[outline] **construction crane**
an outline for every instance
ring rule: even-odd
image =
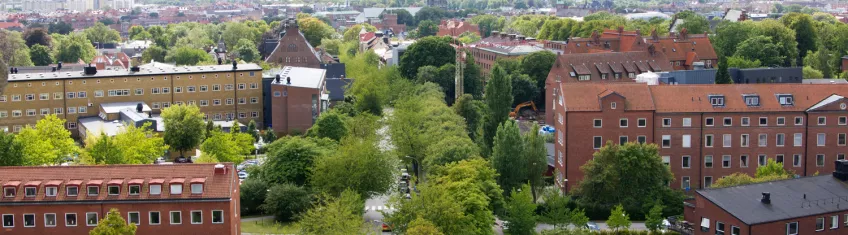
[[[529,101],[517,105],[512,112],[509,113],[509,117],[513,119],[517,118],[521,109],[526,107],[530,107],[532,109],[528,109],[521,113],[519,114],[523,114],[522,116],[528,117],[528,115],[530,119],[535,119],[537,110],[537,108],[534,102],[533,101]]]

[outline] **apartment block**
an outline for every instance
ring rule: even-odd
[[[240,234],[239,199],[239,182],[232,163],[216,164],[131,165],[54,166],[46,167],[0,167],[0,183],[3,193],[0,199],[0,220],[2,224],[2,233],[11,235],[46,234],[80,235],[87,234],[106,216],[110,209],[118,209],[121,215],[128,223],[137,225],[137,235],[176,234],[210,234],[231,235]]]
[[[580,169],[603,145],[635,142],[657,144],[663,162],[670,167],[675,178],[672,188],[687,189],[709,188],[719,178],[738,172],[754,175],[757,167],[765,164],[769,158],[783,164],[784,168],[800,176],[815,175],[834,171],[833,161],[845,159],[848,128],[848,101],[841,95],[848,86],[843,84],[767,84],[650,86],[643,83],[573,83],[559,82],[553,94],[548,94],[555,103],[548,111],[557,130],[555,144],[558,171],[557,184],[567,191],[584,177]]]
[[[0,129],[18,133],[25,125],[33,125],[45,115],[54,114],[67,121],[66,126],[76,138],[80,135],[77,130],[80,118],[100,116],[99,107],[105,103],[118,103],[122,102],[143,103],[149,106],[153,113],[159,113],[163,109],[175,104],[197,105],[208,120],[220,121],[237,120],[243,123],[255,120],[261,127],[263,118],[262,81],[262,68],[255,64],[235,64],[228,65],[134,68],[130,70],[98,70],[94,67],[88,67],[83,71],[59,71],[42,73],[10,74],[8,83],[0,96]]]

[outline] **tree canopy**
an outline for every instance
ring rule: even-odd
[[[129,223],[123,219],[123,218],[117,208],[111,208],[102,220],[100,220],[96,227],[89,231],[89,235],[136,235],[137,226],[133,223]]]
[[[29,125],[24,127],[15,137],[15,142],[20,148],[20,152],[24,159],[23,165],[33,166],[50,165],[58,164],[80,151],[74,141],[71,137],[71,133],[65,127],[65,120],[59,118],[54,114],[50,114],[39,120],[34,127]]]
[[[440,67],[446,64],[454,63],[455,59],[455,50],[449,43],[450,37],[424,37],[409,46],[405,53],[401,56],[399,65],[403,76],[407,78],[415,78],[419,68],[425,66],[431,66]]]
[[[201,143],[206,134],[206,124],[203,120],[203,115],[197,106],[191,105],[182,105],[180,104],[171,106],[163,110],[161,115],[165,126],[164,142],[168,144],[173,149],[179,151],[181,156],[187,151],[192,150]]]

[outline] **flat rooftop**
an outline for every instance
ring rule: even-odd
[[[275,81],[272,81],[272,85],[287,85],[297,87],[320,89],[323,85],[323,82],[326,76],[326,70],[320,69],[301,67],[286,66],[281,70],[279,71],[280,79],[279,83]],[[287,78],[291,78],[290,79],[291,84],[287,84]]]
[[[98,70],[96,74],[92,75],[85,75],[83,71],[66,71],[41,73],[13,74],[9,74],[9,82],[19,81],[42,80],[69,79],[94,78],[120,77],[135,76],[167,75],[180,74],[206,73],[215,72],[250,71],[260,71],[263,69],[257,64],[250,63],[248,64],[239,64],[234,71],[231,64],[219,65],[191,66],[161,67],[143,68],[138,72],[131,72],[128,70]]]

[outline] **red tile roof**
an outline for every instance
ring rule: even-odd
[[[14,198],[0,198],[0,204],[7,203],[41,201],[125,200],[158,200],[181,199],[229,199],[237,195],[233,195],[234,187],[238,187],[237,180],[234,175],[234,169],[232,163],[222,163],[226,169],[226,174],[214,174],[215,164],[184,164],[162,165],[112,165],[78,166],[24,167],[0,167],[0,185],[7,187],[18,187],[21,182],[36,182],[47,181],[48,185],[59,186],[58,197],[45,197],[43,186],[39,186],[37,197],[24,199],[24,194],[20,193]],[[201,195],[193,195],[189,192],[184,190],[182,194],[171,195],[167,186],[162,187],[162,195],[150,195],[147,186],[143,185],[141,194],[130,197],[125,184],[149,184],[161,183],[165,181],[184,184],[184,187],[191,186],[183,182],[188,178],[193,179],[203,179],[204,191]],[[88,185],[101,186],[99,195],[88,197],[85,189],[79,189],[79,196],[67,197],[65,191],[65,186],[72,185],[79,185],[84,182]],[[111,184],[120,184],[122,187],[120,195],[107,195],[104,180]]]
[[[614,52],[579,54],[563,54],[558,56],[554,66],[551,71],[561,77],[563,82],[578,82],[578,77],[571,77],[571,72],[578,74],[590,74],[590,81],[599,82],[616,82],[633,81],[633,79],[627,78],[627,73],[632,72],[637,74],[649,71],[657,72],[662,71],[672,71],[673,68],[663,53],[656,53],[652,54],[644,50],[639,52]],[[601,74],[609,71],[602,67],[608,67],[615,73],[620,73],[620,79],[614,79],[614,74],[607,74],[607,78],[603,80]],[[583,69],[589,69],[588,73]],[[656,65],[649,65],[652,63]]]
[[[787,111],[799,112],[804,111],[833,94],[848,96],[848,84],[744,84],[722,85],[671,85],[649,86],[658,112],[764,112]],[[794,101],[794,105],[780,105],[776,94],[792,94]],[[760,106],[747,106],[742,95],[759,95]],[[709,100],[708,95],[724,95],[724,106],[714,107]]]
[[[647,84],[641,83],[560,83],[565,109],[568,111],[601,111],[601,107],[600,102],[601,98],[613,94],[618,94],[625,98],[625,110],[633,111],[636,110],[654,110],[654,106],[651,94]]]

